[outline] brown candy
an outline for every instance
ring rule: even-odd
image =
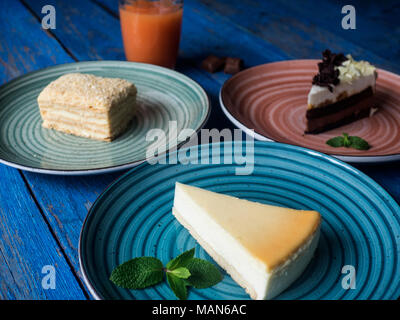
[[[243,60],[239,58],[227,57],[225,63],[224,72],[228,74],[235,74],[243,69]]]
[[[225,58],[221,58],[214,55],[211,55],[202,61],[202,68],[209,72],[213,73],[220,70],[223,66],[225,62]]]

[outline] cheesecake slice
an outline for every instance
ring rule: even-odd
[[[174,202],[172,212],[176,218],[190,233],[216,262],[229,273],[234,280],[245,289],[252,299],[270,299],[278,295],[292,284],[304,270],[312,258],[319,239],[321,217],[319,213],[315,211],[296,210],[253,202],[187,185],[176,182]]]
[[[90,74],[71,73],[62,76],[52,82],[44,88],[38,97],[38,104],[43,122],[42,126],[48,128],[79,136],[98,140],[111,141],[120,135],[127,129],[129,124],[134,116],[136,108],[136,98],[137,90],[135,85],[123,79],[98,77]]]
[[[319,73],[314,76],[312,83],[312,87],[308,95],[308,107],[306,111],[306,128],[305,133],[317,133],[338,127],[371,115],[377,110],[373,98],[377,75],[376,68],[366,61],[355,61],[351,55],[335,54],[328,50],[323,51],[323,60],[318,65]]]

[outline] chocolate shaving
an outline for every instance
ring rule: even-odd
[[[328,87],[331,92],[333,91],[333,86],[340,84],[339,75],[339,70],[334,68],[337,66],[340,66],[343,62],[347,60],[343,53],[335,54],[327,49],[322,53],[323,57],[322,62],[318,63],[319,73],[313,77],[312,84],[324,87]]]

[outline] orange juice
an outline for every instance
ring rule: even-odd
[[[179,48],[180,35],[183,10],[182,5],[182,1],[166,0],[153,1],[143,0],[126,0],[119,7],[122,34],[126,58],[130,61],[142,62],[154,64],[170,68],[174,68]]]

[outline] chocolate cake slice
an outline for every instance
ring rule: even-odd
[[[371,115],[376,107],[373,102],[372,98],[375,92],[375,86],[377,75],[376,68],[366,61],[356,61],[349,55],[345,56],[341,53],[335,54],[328,50],[323,51],[323,60],[318,65],[319,73],[313,77],[312,85],[313,84],[308,96],[308,108],[306,112],[306,128],[305,133],[319,133],[349,123],[367,116]]]

